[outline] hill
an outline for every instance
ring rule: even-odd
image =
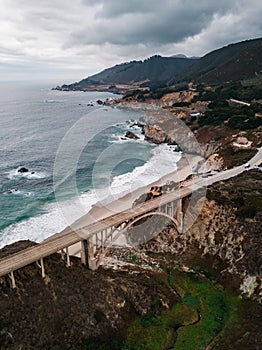
[[[106,69],[99,73],[84,79],[79,82],[68,85],[63,85],[62,89],[84,89],[92,86],[105,85],[114,85],[118,84],[127,85],[136,85],[140,86],[144,84],[148,86],[153,83],[157,85],[166,84],[173,78],[178,78],[184,70],[190,66],[196,60],[194,59],[179,57],[162,57],[158,55],[155,55],[143,61],[133,61],[120,64],[110,68]]]
[[[181,74],[180,80],[185,81],[195,81],[200,83],[215,84],[219,84],[231,81],[236,81],[251,78],[253,78],[262,72],[262,38],[259,39],[249,40],[229,45],[211,52],[198,60],[195,61],[194,64]],[[173,82],[177,82],[177,78],[174,78]]]

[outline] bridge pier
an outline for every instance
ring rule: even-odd
[[[179,233],[182,233],[183,229],[183,218],[184,220],[183,207],[182,198],[181,198],[177,200],[177,208],[176,217],[178,224],[178,228],[177,228]]]
[[[42,278],[45,278],[46,276],[45,271],[43,257],[42,259],[41,257],[39,262],[36,262],[36,264],[41,270],[41,274]]]
[[[82,240],[81,243],[81,263],[84,265],[88,265],[88,244],[87,240]]]
[[[42,257],[40,260],[41,269],[41,273],[43,279],[44,278],[46,277],[45,273],[44,262]]]
[[[66,254],[67,262],[66,266],[69,267],[71,266],[70,255],[69,254],[68,247],[66,247]]]
[[[9,274],[9,276],[11,283],[11,288],[14,289],[16,288],[16,285],[14,276],[14,272],[12,270]]]
[[[89,239],[88,242],[88,256],[87,254],[88,260],[87,258],[88,264],[88,268],[92,270],[93,271],[97,269],[97,265],[95,255],[95,250],[98,248],[93,244],[92,239]],[[103,242],[100,243],[103,244]]]

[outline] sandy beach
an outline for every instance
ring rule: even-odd
[[[78,230],[84,227],[93,222],[97,221],[115,214],[128,209],[132,208],[134,201],[140,197],[143,194],[148,192],[152,186],[162,186],[172,181],[176,182],[180,182],[185,180],[193,173],[192,169],[195,169],[199,163],[199,162],[203,161],[203,158],[196,155],[189,154],[185,155],[182,155],[180,159],[176,165],[176,170],[162,177],[156,181],[151,183],[146,186],[140,187],[133,191],[128,193],[121,197],[110,201],[110,198],[106,198],[105,200],[98,202],[92,206],[91,210],[85,215],[80,218],[71,225],[69,226],[58,235],[60,235],[72,230]],[[80,243],[70,247],[69,253],[72,255],[78,255],[80,248]]]
[[[151,183],[147,186],[141,187],[115,200],[108,203],[107,199],[98,203],[92,207],[88,214],[90,216],[96,221],[103,218],[107,217],[122,211],[132,208],[134,201],[139,198],[142,194],[147,193],[151,187],[156,186],[162,186],[172,181],[176,182],[180,182],[185,180],[188,176],[192,174],[192,168],[196,167],[197,165],[202,159],[201,157],[193,155],[188,155],[181,157],[177,164],[177,169],[162,177],[156,181]],[[83,221],[85,225],[85,216],[76,221],[80,223]]]

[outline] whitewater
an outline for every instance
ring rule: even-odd
[[[110,98],[113,94],[93,92],[69,92],[53,91],[49,85],[19,85],[11,83],[7,86],[0,86],[1,97],[0,118],[1,157],[0,168],[0,189],[1,195],[0,210],[0,247],[21,240],[27,239],[39,242],[60,231],[80,217],[80,213],[74,212],[72,193],[67,188],[67,183],[72,175],[62,176],[61,181],[63,189],[59,205],[54,193],[53,178],[54,165],[58,150],[65,136],[78,122],[81,118],[85,118],[88,127],[86,133],[90,132],[87,145],[83,148],[77,163],[76,180],[79,200],[84,211],[88,212],[93,205],[102,201],[106,203],[121,197],[134,189],[147,185],[176,169],[176,164],[182,155],[172,146],[164,145],[155,146],[144,141],[140,128],[134,125],[134,120],[138,120],[142,112],[112,108],[104,106],[97,106],[96,100]],[[124,137],[128,130],[134,132],[140,139],[131,140]],[[65,218],[60,207],[66,208],[66,212],[73,213]],[[19,167],[26,167],[29,171],[25,173],[18,173]],[[69,152],[67,162],[74,161]],[[100,133],[94,133],[95,127],[99,126]]]

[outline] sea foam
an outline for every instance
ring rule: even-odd
[[[176,164],[179,160],[181,156],[181,152],[176,152],[176,147],[163,144],[156,147],[152,150],[152,157],[143,165],[137,167],[131,172],[120,175],[113,178],[110,187],[106,188],[94,189],[80,195],[80,202],[83,209],[88,212],[94,204],[101,201],[105,204],[122,197],[123,196],[133,190],[148,185],[166,175],[176,170]],[[9,226],[1,231],[0,244],[0,248],[8,244],[21,240],[28,239],[37,242],[39,242],[62,230],[73,222],[79,218],[73,207],[73,199],[58,204],[54,203],[50,204],[45,207],[45,213],[41,215]],[[61,207],[66,208],[65,212],[70,212],[70,220],[64,217],[60,209]],[[70,209],[72,206],[72,212]]]

